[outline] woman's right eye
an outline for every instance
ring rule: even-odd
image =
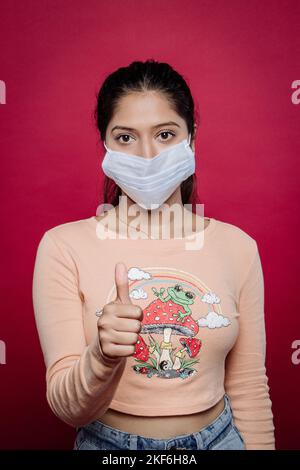
[[[132,137],[126,134],[121,134],[123,135],[120,135],[116,137],[115,136],[115,140],[119,141],[120,142],[121,142],[120,138],[123,137],[130,137],[128,138]],[[124,142],[124,141],[121,143],[128,143],[128,141]]]

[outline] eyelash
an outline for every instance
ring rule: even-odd
[[[121,142],[120,139],[120,138],[124,136],[127,136],[132,137],[128,134],[121,134],[117,136],[113,139],[118,141]],[[175,133],[171,131],[167,130],[165,130],[161,131],[158,135],[159,135],[163,133],[168,133],[172,135],[173,136],[175,136]],[[172,140],[170,139],[162,139],[167,142],[168,140]],[[125,143],[123,141],[122,145],[123,144],[127,145],[128,143],[129,142]]]

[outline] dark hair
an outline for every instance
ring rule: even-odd
[[[163,93],[177,114],[185,120],[192,140],[194,136],[194,102],[189,88],[184,78],[167,63],[160,62],[150,59],[144,62],[140,61],[134,61],[129,66],[119,68],[105,79],[99,91],[96,95],[97,103],[94,112],[94,116],[99,133],[102,141],[105,141],[106,130],[120,98],[131,92],[138,92],[154,90]],[[201,202],[197,191],[197,179],[195,173],[181,183],[181,195],[183,204],[191,203],[194,210],[194,204]],[[103,203],[107,203],[116,206],[119,202],[119,196],[122,194],[121,189],[113,180],[105,175],[103,198]]]

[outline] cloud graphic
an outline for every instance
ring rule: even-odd
[[[228,326],[230,324],[230,320],[224,316],[220,315],[213,311],[211,311],[204,317],[200,318],[197,322],[200,327],[207,327],[212,329],[215,328],[219,328],[224,326]]]
[[[209,293],[206,293],[201,299],[202,302],[205,302],[211,304],[219,303],[220,302],[220,298],[214,293],[213,292]]]
[[[150,273],[148,273],[135,267],[133,267],[128,270],[128,279],[133,280],[139,280],[146,279],[150,279],[151,277]]]
[[[141,288],[137,289],[133,289],[130,293],[129,296],[134,299],[146,299],[148,297],[146,292]]]

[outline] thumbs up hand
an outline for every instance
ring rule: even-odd
[[[123,263],[117,263],[115,267],[115,283],[117,292],[117,296],[115,302],[117,303],[126,304],[130,304],[132,305],[131,299],[129,295],[129,288],[128,281],[127,268],[125,264]]]
[[[133,304],[129,295],[129,290],[127,268],[124,263],[118,262],[115,267],[116,299],[103,307],[103,313],[99,318],[97,323],[99,340],[104,355],[111,359],[129,356],[133,354],[135,350],[135,345],[138,339],[138,335],[141,330],[141,322],[143,318],[143,312],[141,307]]]

